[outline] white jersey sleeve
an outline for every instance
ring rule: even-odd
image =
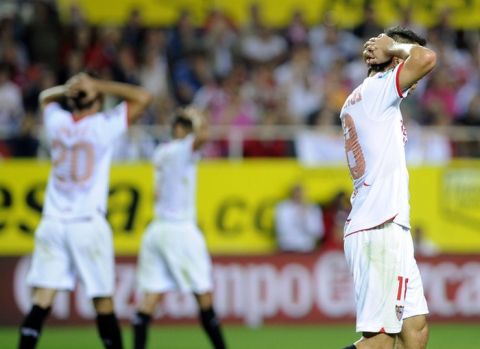
[[[374,120],[381,121],[392,116],[394,114],[386,112],[389,108],[396,106],[400,103],[401,99],[405,97],[408,93],[408,91],[402,92],[399,82],[399,75],[403,66],[403,61],[394,69],[375,75],[373,78],[365,80],[362,90],[362,97],[370,102],[363,105],[363,106],[368,117]]]

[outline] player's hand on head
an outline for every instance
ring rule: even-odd
[[[204,121],[204,117],[202,113],[199,109],[194,107],[189,106],[184,108],[183,109],[183,115],[192,121],[194,128],[195,129],[199,129],[198,128]]]
[[[95,85],[94,81],[95,80],[88,75],[84,73],[80,73],[75,75],[68,80],[66,84],[67,90],[66,95],[69,97],[75,97],[79,95],[79,94],[83,92],[86,100],[91,100],[97,97],[98,92]]]
[[[364,46],[363,57],[365,61],[368,65],[382,64],[390,60],[392,57],[390,50],[395,43],[393,39],[384,34],[380,34],[379,36],[371,38],[365,42]]]

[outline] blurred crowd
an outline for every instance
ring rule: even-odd
[[[176,106],[193,104],[206,111],[211,125],[233,129],[258,129],[263,131],[252,134],[244,133],[240,146],[241,155],[245,157],[275,157],[296,156],[306,163],[343,161],[344,156],[341,135],[335,126],[339,126],[339,112],[349,92],[366,77],[366,70],[360,54],[365,40],[382,32],[383,28],[376,23],[374,8],[365,8],[362,22],[354,28],[339,28],[328,11],[315,26],[307,26],[302,11],[294,11],[287,26],[283,28],[271,28],[263,21],[261,5],[252,5],[249,9],[249,22],[240,26],[219,10],[211,10],[203,24],[197,26],[188,10],[180,12],[176,24],[168,28],[144,27],[140,9],[133,9],[123,27],[95,26],[89,23],[79,7],[72,6],[66,20],[61,21],[57,9],[51,2],[35,1],[22,4],[22,9],[0,14],[0,157],[35,156],[42,151],[36,130],[41,123],[38,111],[38,95],[41,90],[64,82],[69,77],[85,69],[96,70],[102,78],[142,85],[155,95],[154,103],[140,123],[146,125],[167,125]],[[429,45],[437,52],[439,64],[435,70],[404,103],[403,110],[409,133],[407,156],[411,162],[444,162],[455,156],[480,157],[478,138],[454,142],[441,131],[448,125],[480,126],[480,30],[455,30],[450,24],[449,12],[445,11],[433,27],[423,28],[412,22],[410,10],[402,10],[397,24],[410,27],[426,37]],[[147,132],[124,140],[117,157],[129,159],[149,156],[159,136]],[[207,155],[213,157],[228,156],[232,144],[227,138],[214,141],[207,149]],[[290,138],[281,135],[270,125],[287,125],[301,129]],[[423,125],[436,126],[436,132],[423,133]]]

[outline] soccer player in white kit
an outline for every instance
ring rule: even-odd
[[[151,100],[151,95],[145,89],[126,84],[96,79],[83,72],[71,78],[66,84],[45,90],[40,95],[40,102],[43,113],[45,133],[51,149],[52,167],[48,181],[42,218],[35,234],[35,246],[27,281],[32,288],[32,307],[21,325],[19,349],[29,349],[35,347],[45,320],[58,290],[73,290],[77,276],[82,282],[88,296],[92,300],[97,316],[96,320],[99,333],[105,348],[122,348],[121,333],[114,312],[112,297],[114,289],[114,255],[111,229],[105,218],[107,202],[110,164],[115,140],[127,131],[127,126],[141,116]],[[116,96],[125,100],[112,109],[101,112],[103,96],[107,94]],[[65,98],[72,111],[64,109],[58,102]]]
[[[413,253],[413,244],[410,232],[409,213],[408,173],[405,158],[404,146],[407,136],[400,109],[401,100],[414,88],[416,83],[434,68],[436,61],[436,54],[424,46],[426,42],[410,30],[396,26],[365,43],[363,55],[369,67],[368,77],[347,98],[340,115],[344,134],[347,159],[354,185],[354,191],[351,198],[352,209],[345,225],[344,246],[347,263],[354,279],[356,306],[356,330],[364,335],[359,341],[344,349],[389,349],[393,348],[412,349],[425,349],[428,339],[428,330],[426,318],[428,311],[420,275]]]
[[[155,218],[145,231],[139,256],[138,275],[139,288],[142,294],[133,322],[135,349],[143,349],[146,345],[148,327],[157,304],[162,301],[165,293],[174,290],[193,293],[198,303],[200,321],[214,348],[219,349],[226,348],[219,322],[213,309],[212,292],[213,287],[211,262],[203,236],[196,224],[196,170],[199,157],[198,151],[207,140],[208,136],[206,123],[200,112],[192,108],[186,108],[178,111],[173,123],[172,131],[173,141],[159,145],[152,156],[155,169]]]

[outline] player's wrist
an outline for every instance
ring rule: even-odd
[[[67,95],[68,89],[66,85],[57,85],[59,86],[55,86],[47,90],[50,93],[48,94],[62,96]]]
[[[405,43],[393,42],[393,44],[391,48],[390,48],[392,55],[392,57],[397,57],[404,60],[410,56],[411,49],[417,45]]]
[[[67,95],[68,91],[68,89],[66,85],[59,85],[47,89],[43,91],[39,94],[39,99],[40,103],[47,103],[55,100]]]

